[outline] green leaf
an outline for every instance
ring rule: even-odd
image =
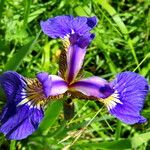
[[[0,11],[1,9],[0,14],[0,21],[2,16],[4,6],[5,0],[1,0],[0,3]]]
[[[102,6],[109,14],[113,19],[118,26],[122,33],[122,34],[126,34],[124,35],[128,34],[128,31],[125,25],[122,20],[117,13],[113,7],[105,0],[96,0],[96,2]]]
[[[124,23],[117,12],[116,11],[106,0],[96,0],[93,2],[96,2],[102,6],[109,14],[112,18],[119,28],[121,32],[127,41],[129,47],[131,51],[137,65],[138,66],[139,64],[135,51],[132,40],[131,39],[129,35],[128,29],[126,27]],[[140,72],[140,68],[138,68],[139,70]]]
[[[13,56],[9,59],[4,67],[4,71],[11,70],[17,70],[20,65],[22,62],[24,58],[24,56],[25,58],[27,54],[28,55],[32,50],[33,45],[35,44],[39,36],[41,31],[39,33],[33,41],[33,39],[27,44],[20,49],[17,53],[13,54]]]
[[[31,0],[25,0],[24,3],[24,27],[25,29],[28,21],[29,14],[30,12]]]
[[[33,40],[32,39],[29,43],[24,46],[16,53],[11,57],[10,58],[7,62],[4,68],[4,71],[11,70],[17,70],[17,69],[23,60],[24,57],[29,53],[30,53],[31,48],[33,44]]]
[[[39,9],[29,14],[28,21],[28,23],[32,22],[34,20],[47,9],[43,8],[39,8]]]
[[[126,139],[128,140],[122,140],[112,141],[106,142],[92,143],[93,142],[86,143],[82,143],[74,145],[74,147],[80,146],[78,147],[82,148],[95,149],[102,149],[102,150],[106,149],[111,150],[109,149],[113,150],[117,150],[121,149],[122,150],[131,148],[131,144],[130,140]]]
[[[131,139],[132,145],[132,146],[134,149],[149,141],[150,139],[150,132],[146,132],[148,133],[139,134],[141,135],[136,135]]]
[[[40,123],[39,131],[46,135],[50,128],[55,122],[61,111],[63,106],[63,104],[62,100],[56,100],[58,101],[54,101],[49,104],[51,105],[48,105],[48,107],[45,113],[45,116],[41,124]]]
[[[15,140],[11,140],[10,145],[10,150],[16,150],[16,146],[14,145],[16,145],[16,141]]]
[[[103,44],[101,40],[99,33],[95,39],[95,42],[100,49],[104,49],[106,51],[103,51],[103,53],[105,57],[106,60],[111,72],[114,74],[116,74],[117,70],[117,68],[114,63],[110,56],[110,53],[108,51],[107,45]]]

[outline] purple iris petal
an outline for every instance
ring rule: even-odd
[[[112,115],[113,115],[122,121],[128,124],[142,123],[146,121],[146,119],[142,116],[140,115],[140,111],[142,110],[144,103],[146,97],[148,93],[148,84],[145,78],[136,73],[132,72],[124,72],[117,75],[115,80],[113,81],[112,81],[111,85],[118,94],[118,99],[119,99],[121,103],[118,103],[116,106],[109,110]]]
[[[88,34],[86,35],[85,35],[79,38],[77,42],[78,46],[84,49],[85,48],[87,47],[94,38],[95,36],[95,34]]]
[[[60,77],[56,75],[50,75],[50,76],[52,80],[52,87],[50,92],[50,96],[56,96],[62,94],[63,94],[68,90],[68,86],[66,82]]]
[[[77,46],[78,45],[72,45],[74,46],[70,46],[67,53],[67,68],[66,72],[67,70],[66,75],[67,81],[70,83],[75,79],[79,72],[83,64],[85,53],[86,55],[86,49],[83,49]]]
[[[41,110],[40,110],[36,108],[30,108],[26,105],[22,105],[17,107],[17,106],[10,103],[6,105],[2,113],[3,114],[1,118],[1,123],[0,132],[4,133],[8,139],[15,140],[20,140],[25,138],[33,133],[38,127],[38,126],[42,119],[44,115],[42,108]]]
[[[97,23],[97,21],[98,21],[96,17],[89,17],[91,18],[87,18],[87,23],[88,27],[92,28],[91,29],[95,27]]]
[[[111,95],[114,91],[109,85],[107,81],[101,78],[94,76],[92,77],[91,77],[84,79],[78,81],[74,83],[70,86],[70,90],[73,90],[78,91],[82,93],[87,96],[92,96],[96,98],[105,98]]]
[[[1,115],[0,120],[0,132],[2,132],[10,139],[15,139],[17,140],[25,138],[29,135],[31,134],[37,129],[38,125],[43,117],[43,112],[42,107],[45,101],[45,95],[43,94],[43,90],[41,85],[37,79],[29,79],[25,78],[17,73],[12,71],[7,71],[9,72],[6,72],[0,76],[0,83],[6,94],[7,99],[7,103],[4,108]]]
[[[51,96],[49,95],[52,87],[52,80],[48,73],[42,72],[38,74],[37,75],[38,80],[42,83],[43,90],[45,94],[46,98],[47,97]]]
[[[25,89],[26,87],[26,83],[24,77],[19,74],[16,72],[10,71],[8,71],[6,72],[0,76],[0,83],[2,87],[3,88],[7,98],[7,101],[10,102],[13,100],[14,103],[18,104],[22,99],[22,94],[21,96],[22,89]]]
[[[79,36],[79,35],[75,33],[74,35],[73,33],[72,37],[71,35],[69,39],[71,47],[73,45],[79,45],[77,46],[83,49],[87,48],[87,47],[93,39],[95,36],[94,34],[88,34],[90,33],[83,35],[85,36]]]
[[[78,17],[74,18],[73,16],[56,16],[58,17],[51,18],[44,22],[45,21],[41,21],[41,27],[44,33],[49,36],[53,38],[59,38],[57,37],[64,39],[64,43],[67,57],[66,63],[67,61],[67,67],[66,72],[67,76],[66,78],[69,83],[73,81],[76,77],[82,66],[87,47],[94,37],[95,35],[90,33],[90,31],[97,23],[97,18],[95,17]]]
[[[49,36],[53,38],[63,38],[74,33],[76,33],[80,35],[81,36],[85,34],[91,30],[97,23],[97,18],[95,17],[89,17],[91,18],[83,17],[78,17],[74,18],[73,16],[56,16],[58,17],[51,18],[46,21],[41,21],[41,27],[44,33]]]

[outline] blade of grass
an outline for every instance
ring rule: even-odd
[[[128,139],[123,139],[125,140],[111,141],[104,142],[100,142],[96,143],[96,142],[91,143],[93,142],[89,142],[83,143],[85,142],[80,143],[82,142],[76,144],[76,145],[73,146],[73,148],[77,148],[78,150],[78,148],[83,149],[91,149],[95,150],[93,149],[109,150],[121,150],[119,149],[123,150],[127,149],[131,149],[131,141]]]
[[[134,72],[139,68],[146,59],[150,58],[150,53],[146,54],[146,55],[143,59],[139,64],[133,71]]]
[[[14,145],[16,145],[16,141],[15,140],[11,140],[10,145],[10,150],[16,150],[16,146]]]
[[[93,1],[96,2],[102,6],[109,14],[115,22],[121,31],[123,33],[121,34],[128,35],[128,31],[125,25],[115,10],[106,0],[97,0]]]
[[[112,18],[119,28],[121,32],[124,36],[124,37],[127,41],[129,47],[133,56],[137,66],[139,65],[139,64],[135,51],[132,40],[131,39],[129,35],[129,34],[128,30],[122,20],[117,13],[113,7],[105,0],[95,0],[93,1],[101,5],[102,7],[103,8],[107,11]],[[139,72],[140,71],[140,67],[138,67]]]
[[[117,72],[117,68],[114,63],[110,57],[109,52],[107,50],[107,46],[104,44],[103,43],[101,40],[99,33],[95,39],[95,42],[96,44],[99,48],[104,50],[103,53],[104,55],[110,70],[113,74],[116,74]]]
[[[43,66],[42,67],[44,71],[49,71],[50,63],[50,47],[51,43],[50,42],[48,43],[44,46],[43,55]]]
[[[81,112],[85,109],[83,109],[89,102],[88,100],[83,106],[74,116],[67,124],[69,126],[80,113],[81,115]]]
[[[29,23],[36,19],[40,14],[45,13],[43,12],[47,9],[45,8],[39,8],[39,9],[29,14],[27,21],[27,23]]]
[[[118,140],[119,140],[121,133],[121,124],[122,124],[120,120],[117,120],[117,126],[115,135],[115,139]]]
[[[1,0],[0,3],[0,22],[1,20],[3,11],[5,0]]]
[[[24,46],[15,54],[9,59],[4,67],[4,71],[11,70],[17,70],[17,69],[23,60],[24,56],[25,58],[26,56],[27,55],[31,52],[32,48],[36,42],[41,32],[41,30],[37,35],[35,39],[30,41],[29,43]]]
[[[31,0],[25,0],[24,3],[25,4],[24,7],[25,5],[24,10],[24,30],[26,28],[28,21],[28,19],[30,11]]]
[[[90,121],[77,133],[75,138],[73,142],[69,144],[65,147],[64,148],[63,150],[67,149],[74,145],[81,136],[82,134],[86,129],[92,122],[98,114],[102,111],[103,107],[102,108],[98,110],[95,114],[91,120],[90,118]]]
[[[58,101],[54,101],[51,103],[50,104],[47,109],[45,113],[45,116],[43,120],[40,125],[39,130],[41,132],[45,135],[47,134],[51,126],[53,125],[61,111],[63,107],[63,100],[56,100]]]

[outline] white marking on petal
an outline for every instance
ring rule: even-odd
[[[66,34],[63,38],[65,41],[69,39],[70,38],[70,34]]]
[[[38,104],[37,103],[36,108],[40,110],[40,104]]]
[[[25,104],[30,100],[27,98],[23,99],[17,106],[17,107]]]
[[[18,102],[17,107],[22,106],[20,105],[25,105],[29,107],[29,109],[34,108],[41,109],[41,106],[44,106],[47,100],[45,97],[45,95],[44,95],[42,87],[39,81],[36,79],[32,80],[34,79],[26,79],[27,83],[26,87],[24,88],[22,88],[21,93],[19,95],[21,99],[19,103]],[[50,75],[49,78],[51,78]]]
[[[30,101],[27,103],[30,107],[32,105]]]
[[[124,104],[120,101],[119,96],[119,95],[117,91],[114,92],[114,93],[107,98],[106,98],[102,100],[104,104],[105,104],[108,109],[109,110],[110,110],[116,107],[117,104]]]
[[[26,89],[23,88],[21,93],[23,94],[26,93]]]
[[[35,106],[30,103],[29,107],[30,105],[29,109],[37,107]]]
[[[24,99],[26,98],[26,95],[22,95],[21,98]]]
[[[74,34],[75,32],[72,28],[71,30],[71,34]]]

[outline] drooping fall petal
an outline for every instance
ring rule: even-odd
[[[83,64],[84,58],[86,51],[86,49],[83,49],[77,46],[78,45],[72,45],[74,46],[70,46],[67,53],[67,63],[66,78],[67,82],[70,83],[76,78]]]
[[[8,139],[12,139],[17,140],[23,139],[30,135],[37,129],[39,124],[44,116],[43,107],[47,101],[45,93],[43,90],[44,89],[46,84],[46,80],[40,81],[37,79],[29,79],[22,76],[16,72],[11,71],[7,71],[9,72],[6,72],[0,76],[0,83],[6,95],[7,101],[7,102],[2,112],[0,120],[1,123],[0,128],[0,132],[4,133]]]
[[[17,106],[12,104],[14,103],[8,103],[3,110],[1,120],[0,132],[1,132],[6,135],[7,138],[13,140],[20,140],[25,138],[33,133],[37,129],[39,124],[43,118],[44,117],[44,113],[42,109],[33,108],[33,107],[31,108],[27,105],[23,105]]]
[[[128,124],[142,123],[146,121],[146,120],[142,115],[141,117],[140,113],[143,107],[146,97],[148,93],[149,88],[148,87],[148,83],[145,78],[136,73],[132,72],[123,72],[119,74],[118,74],[115,79],[111,83],[112,88],[113,86],[114,92],[114,93],[104,100],[104,102],[106,105],[110,113],[125,123]]]

